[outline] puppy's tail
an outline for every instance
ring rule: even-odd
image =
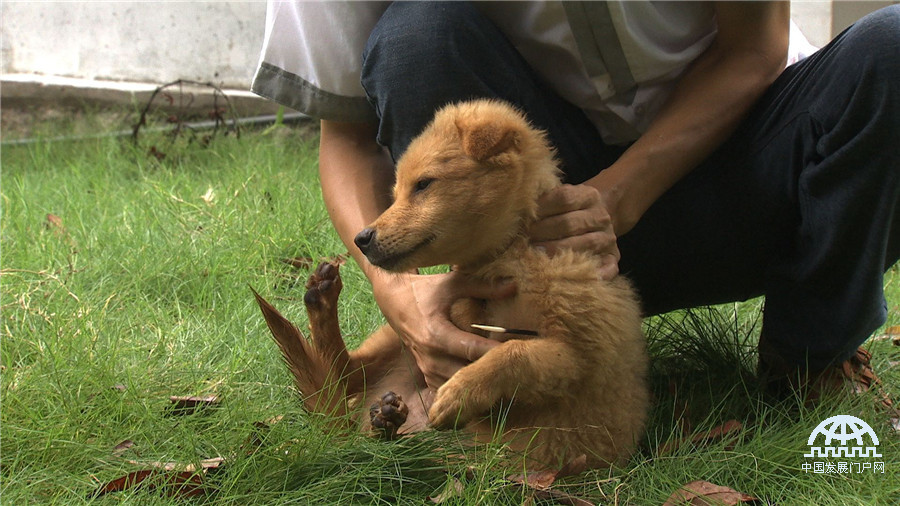
[[[307,410],[342,417],[347,413],[347,380],[340,375],[332,374],[335,365],[304,337],[301,331],[251,287],[252,291],[261,310],[268,327],[271,332],[294,379],[296,385],[303,397],[303,403]]]

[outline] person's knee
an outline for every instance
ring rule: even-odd
[[[873,72],[882,83],[896,88],[900,82],[900,5],[893,5],[874,12],[862,18],[845,33],[851,55],[847,55],[858,63],[867,63],[869,72]]]
[[[434,110],[444,104],[484,94],[483,78],[490,73],[497,73],[496,52],[491,52],[492,58],[482,58],[486,52],[498,46],[499,31],[474,7],[467,2],[395,2],[382,15],[369,37],[363,57],[361,83],[380,120],[378,136],[379,142],[390,147],[393,156],[400,157],[412,137],[419,132],[432,117]]]
[[[825,94],[832,94],[831,98],[820,102],[811,108],[813,116],[827,125],[843,126],[844,135],[831,138],[841,144],[860,133],[876,144],[879,151],[900,149],[896,144],[885,143],[886,138],[900,126],[900,5],[882,9],[864,17],[840,35],[827,47],[822,49],[820,73],[814,78],[830,84],[823,89]]]
[[[481,16],[475,8],[467,2],[394,2],[386,11],[377,23],[370,36],[363,55],[363,77],[370,75],[382,68],[398,68],[413,70],[421,67],[415,62],[427,62],[439,57],[464,38],[459,35],[467,31],[467,27],[477,26]]]
[[[900,5],[892,5],[873,12],[863,17],[856,23],[856,27],[871,31],[878,32],[882,35],[890,37],[896,40],[900,39]]]

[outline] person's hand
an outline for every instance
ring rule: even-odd
[[[620,256],[611,216],[599,191],[594,186],[582,185],[562,185],[542,195],[538,200],[538,218],[528,230],[532,245],[544,248],[551,256],[562,249],[569,249],[593,252],[600,256],[602,264],[600,275],[605,279],[613,279],[618,273],[618,263]]]
[[[514,295],[516,288],[511,282],[492,286],[476,282],[456,271],[447,274],[425,275],[392,275],[392,282],[375,291],[376,298],[387,320],[411,351],[429,387],[438,388],[459,369],[475,360],[500,343],[459,329],[450,320],[450,309],[457,300],[466,298],[483,299],[500,299]]]

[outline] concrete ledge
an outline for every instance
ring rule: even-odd
[[[102,107],[115,106],[126,106],[138,109],[143,107],[160,84],[150,83],[106,81],[31,74],[1,74],[0,79],[0,102],[5,106],[33,106],[52,105],[81,107],[87,105],[94,105]],[[241,117],[274,114],[279,108],[278,104],[258,96],[247,90],[223,89],[222,91],[231,102],[237,115]],[[191,110],[211,109],[213,105],[213,89],[206,87],[183,86],[182,90],[184,95],[185,107]]]

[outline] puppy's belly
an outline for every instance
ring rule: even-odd
[[[364,401],[364,408],[366,408],[361,415],[362,428],[364,432],[370,431],[371,426],[368,415],[368,407],[375,403],[387,392],[393,392],[402,398],[409,410],[407,420],[400,428],[398,433],[402,434],[419,432],[428,429],[428,421],[427,412],[434,400],[434,391],[425,386],[424,380],[418,378],[411,371],[410,367],[416,367],[411,357],[403,357],[407,360],[398,360],[397,366],[386,373],[384,377],[376,383],[368,386]]]

